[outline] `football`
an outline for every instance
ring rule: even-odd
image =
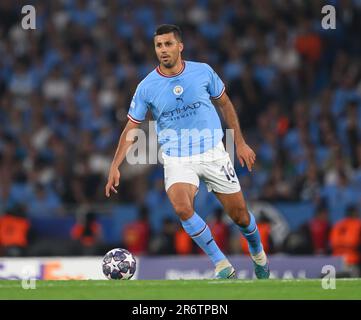
[[[136,270],[136,261],[134,257],[128,250],[120,248],[115,248],[106,253],[103,259],[102,264],[102,269],[104,274],[108,279],[119,280],[128,280],[132,278]]]

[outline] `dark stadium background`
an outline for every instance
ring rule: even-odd
[[[353,242],[352,265],[359,263],[361,242],[359,213],[361,208],[361,1],[281,1],[141,0],[88,0],[21,1],[1,0],[0,5],[0,214],[0,257],[15,256],[100,256],[113,247],[128,247],[135,255],[201,254],[184,235],[164,191],[162,165],[122,166],[119,193],[108,199],[104,196],[104,187],[119,135],[127,120],[127,113],[131,98],[138,83],[157,66],[152,40],[153,33],[157,25],[164,23],[178,24],[183,30],[185,48],[184,59],[209,63],[226,83],[226,90],[236,107],[244,134],[257,155],[256,168],[250,173],[235,163],[244,194],[264,227],[270,254],[332,255],[340,241]],[[196,201],[197,212],[208,220],[221,242],[220,246],[229,254],[243,254],[239,233],[221,211],[215,197],[201,186]],[[36,30],[22,30],[21,25],[21,7],[28,3],[36,8]],[[337,14],[336,29],[323,30],[321,8],[327,4],[335,5]],[[15,217],[16,235],[12,238],[5,226],[5,217]],[[352,214],[343,228],[344,237],[332,232],[340,221]],[[79,238],[86,219],[91,220],[88,234]]]

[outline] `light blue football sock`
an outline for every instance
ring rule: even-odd
[[[208,226],[202,218],[195,212],[194,213],[191,218],[183,221],[181,220],[182,225],[184,229],[187,233],[197,244],[205,253],[209,256],[213,263],[215,265],[222,260],[226,259],[225,255],[222,252],[214,240],[210,230]]]
[[[250,219],[250,224],[246,227],[237,226],[240,228],[242,234],[246,239],[248,243],[249,253],[250,251],[251,255],[255,255],[261,252],[263,249],[260,236],[256,222],[254,215],[250,212],[249,211]]]

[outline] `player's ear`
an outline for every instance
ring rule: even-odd
[[[184,48],[184,46],[182,42],[180,42],[179,45],[180,52],[182,52]]]

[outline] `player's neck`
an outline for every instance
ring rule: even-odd
[[[184,61],[180,58],[175,65],[171,68],[167,68],[165,67],[161,64],[160,63],[159,68],[161,72],[162,73],[167,76],[172,76],[177,74],[181,72],[181,71],[184,67]]]

